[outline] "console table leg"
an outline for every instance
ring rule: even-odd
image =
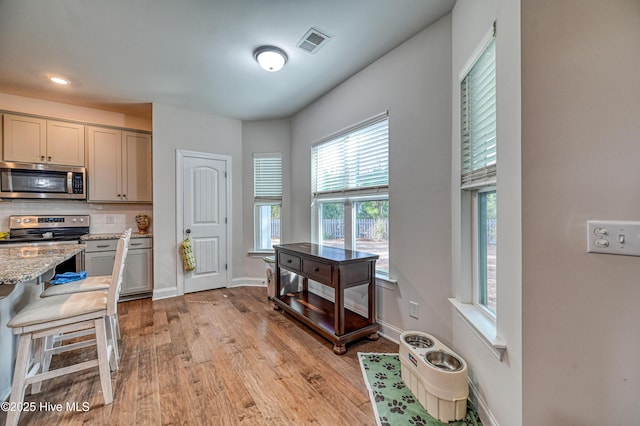
[[[343,345],[335,344],[333,348],[334,353],[338,355],[342,355],[342,354],[346,353],[346,345],[342,344]]]

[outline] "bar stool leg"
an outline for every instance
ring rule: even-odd
[[[106,330],[106,326],[107,316],[94,320],[96,335],[96,340],[100,377],[104,400],[104,404],[109,406],[113,401],[113,397],[109,363],[108,346]]]
[[[25,383],[30,361],[32,337],[31,333],[26,333],[20,335],[14,373],[14,377],[11,391],[10,402],[10,408],[15,408],[21,404],[24,400],[25,390]],[[20,415],[20,410],[13,410],[7,412],[6,426],[17,426]]]
[[[41,372],[46,372],[48,369],[48,363],[47,366],[47,370],[44,369],[47,355],[46,349],[46,345],[51,336],[47,336],[47,337],[35,339],[33,340],[34,346],[34,363],[39,364],[38,369]],[[41,389],[42,381],[38,381],[31,384],[31,395],[39,393]],[[50,363],[50,356],[49,361]]]
[[[112,349],[112,354],[109,360],[111,371],[117,371],[119,368],[119,351],[118,344],[114,322],[112,317],[107,317],[106,321],[107,323],[107,339]]]

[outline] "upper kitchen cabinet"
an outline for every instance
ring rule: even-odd
[[[4,123],[3,136],[3,161],[53,164],[60,165],[85,166],[85,133],[83,125],[67,122],[42,119],[34,117],[5,114],[3,118]]]
[[[87,127],[88,175],[88,200],[95,202],[152,202],[151,136],[147,134],[96,127]]]

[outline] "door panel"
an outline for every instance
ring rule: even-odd
[[[227,283],[226,256],[226,213],[227,209],[226,198],[226,161],[199,157],[183,157],[183,230],[190,230],[196,266],[195,271],[185,274],[184,289],[185,293],[225,287]]]
[[[195,270],[196,274],[211,273],[218,273],[220,269],[219,260],[219,238],[197,238],[193,240],[194,246],[194,254],[196,262],[196,268]]]

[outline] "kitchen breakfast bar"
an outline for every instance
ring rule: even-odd
[[[52,278],[58,265],[75,256],[82,255],[85,249],[85,244],[75,244],[71,245],[58,245],[31,247],[0,247],[0,401],[6,400],[10,392],[16,352],[16,342],[11,329],[6,326],[9,320],[18,312],[31,301],[38,299],[40,294],[43,290],[44,282]]]

